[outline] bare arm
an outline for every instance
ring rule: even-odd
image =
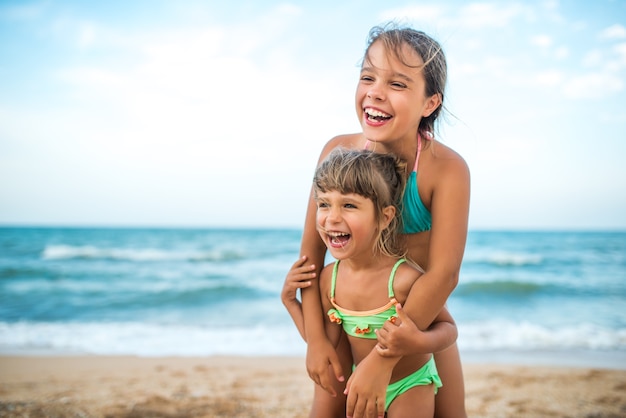
[[[294,263],[291,268],[286,277],[281,294],[281,300],[290,315],[302,338],[306,341],[306,336],[304,323],[304,319],[301,302],[297,298],[297,293],[298,289],[303,289],[309,287],[316,275],[315,266],[307,263],[307,257],[303,256]]]
[[[397,318],[394,322],[386,321],[383,327],[377,331],[378,343],[376,347],[378,354],[384,357],[398,357],[404,355],[404,350],[399,350],[398,347],[411,347],[411,353],[432,353],[443,351],[455,342],[458,336],[458,330],[452,317],[445,307],[426,331],[421,331],[408,316],[400,304],[396,305],[397,313]]]
[[[304,329],[307,346],[306,365],[308,373],[312,380],[332,395],[336,395],[329,372],[329,365],[334,370],[335,378],[340,381],[344,380],[342,366],[334,347],[326,335],[324,324],[324,316],[321,303],[319,281],[313,280],[310,287],[302,289],[302,311],[305,325]],[[311,190],[304,226],[300,255],[307,257],[310,263],[314,266],[318,278],[324,263],[326,248],[317,231],[316,218],[317,206]],[[344,145],[346,136],[334,138],[327,143],[322,152],[319,159],[320,163],[336,146]]]
[[[446,162],[446,170],[439,170],[442,174],[437,180],[431,200],[432,225],[429,242],[427,267],[426,271],[413,286],[403,307],[421,331],[427,329],[442,310],[448,298],[457,284],[467,236],[469,207],[469,172],[464,161],[459,158]]]

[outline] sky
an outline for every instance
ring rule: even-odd
[[[626,229],[626,1],[366,1],[217,1],[117,0],[108,2],[0,0],[0,225],[226,227],[302,227],[314,167],[323,146],[332,136],[360,131],[353,100],[369,28],[392,21],[427,32],[442,44],[448,60],[448,80],[445,102],[447,112],[438,128],[437,138],[460,153],[468,163],[473,178],[469,229]]]

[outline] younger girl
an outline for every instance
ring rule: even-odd
[[[365,150],[347,150],[338,148],[325,159],[316,171],[313,187],[317,210],[317,228],[321,238],[336,261],[323,268],[320,277],[320,288],[323,310],[329,314],[325,332],[336,347],[345,331],[356,369],[363,359],[370,355],[378,356],[376,331],[388,320],[395,321],[397,303],[403,304],[411,289],[421,275],[419,270],[406,262],[403,240],[400,234],[400,204],[405,184],[405,164],[392,155],[375,153]],[[393,369],[385,398],[375,400],[372,404],[364,405],[364,411],[355,411],[355,415],[379,413],[383,404],[388,417],[432,417],[434,413],[435,394],[441,385],[432,353],[403,356]],[[443,344],[449,344],[450,338],[456,338],[456,328],[450,315],[444,308],[434,321]]]

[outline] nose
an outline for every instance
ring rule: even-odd
[[[340,221],[341,219],[341,210],[339,207],[335,206],[331,206],[328,211],[327,217],[327,221],[331,223],[335,223]]]
[[[369,99],[374,100],[380,101],[384,99],[384,93],[382,89],[380,87],[378,83],[373,83],[373,84],[369,86],[369,88],[367,92],[367,96]]]

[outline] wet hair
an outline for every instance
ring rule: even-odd
[[[393,257],[402,257],[406,255],[406,250],[401,232],[401,204],[406,181],[406,163],[394,155],[378,153],[368,150],[350,150],[343,148],[336,148],[326,157],[316,170],[313,182],[315,200],[320,192],[336,191],[342,194],[356,194],[371,200],[374,204],[375,216],[377,223],[381,220],[384,208],[394,206],[396,210],[393,218],[387,228],[379,230],[375,245],[374,250]]]
[[[385,25],[373,27],[369,32],[367,46],[364,57],[362,62],[369,62],[369,50],[375,42],[382,42],[386,51],[393,54],[400,62],[409,67],[422,69],[425,81],[425,92],[427,98],[439,93],[442,104],[427,117],[421,119],[418,129],[423,136],[427,134],[434,134],[435,121],[443,109],[444,95],[447,76],[447,65],[445,55],[442,48],[438,42],[423,32],[407,27],[402,27],[392,22]],[[417,66],[408,63],[402,49],[404,45],[409,45],[421,58],[424,64]]]

